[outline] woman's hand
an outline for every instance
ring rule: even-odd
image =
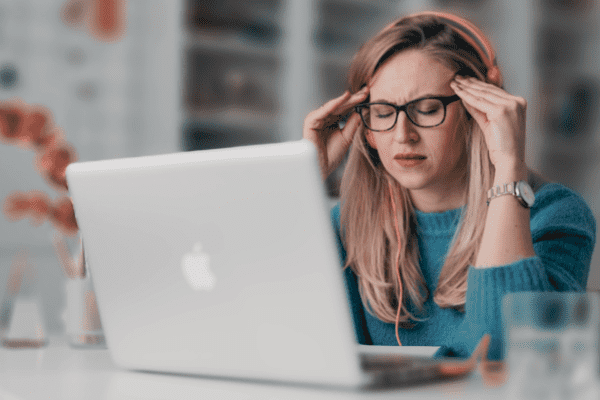
[[[525,148],[526,114],[527,103],[525,99],[511,95],[497,86],[483,82],[474,78],[464,78],[456,75],[455,81],[451,82],[451,87],[461,99],[465,107],[482,129],[489,152],[491,161],[497,170],[505,168],[525,168]]]
[[[511,95],[499,87],[471,78],[466,79],[457,77],[450,85],[461,99],[464,106],[481,128],[489,151],[490,159],[495,168],[493,187],[521,180],[527,179],[527,168],[524,160],[525,150],[526,101],[522,98]],[[488,208],[480,244],[474,263],[475,268],[485,268],[503,266],[536,255],[531,234],[530,217],[530,210],[524,207],[512,196],[501,196],[488,204]]]
[[[336,169],[343,159],[351,143],[354,136],[362,127],[362,122],[359,114],[353,113],[348,119],[344,127],[340,128],[338,124],[341,119],[357,105],[364,101],[368,96],[368,87],[366,87],[352,95],[348,90],[341,96],[329,101],[319,108],[309,113],[304,121],[303,132],[303,138],[310,140],[317,148],[321,172],[324,180]]]

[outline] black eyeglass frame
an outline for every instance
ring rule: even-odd
[[[355,106],[355,110],[360,116],[365,127],[370,130],[376,132],[384,132],[392,130],[395,126],[400,112],[404,111],[411,123],[418,127],[427,128],[432,128],[441,125],[445,120],[447,112],[447,105],[461,99],[457,94],[449,96],[435,96],[419,98],[400,106],[385,102],[363,103]],[[428,126],[423,126],[418,124],[414,121],[412,119],[407,111],[407,109],[410,105],[423,100],[427,100],[429,99],[435,99],[442,102],[444,109],[444,116],[439,124]],[[381,130],[371,129],[366,122],[361,110],[372,105],[388,105],[395,109],[396,113],[393,125],[389,129]]]

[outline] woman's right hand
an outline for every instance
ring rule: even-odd
[[[319,108],[309,113],[304,121],[303,132],[303,138],[310,140],[317,148],[321,172],[324,180],[335,170],[342,161],[356,133],[362,128],[361,116],[353,112],[342,129],[337,123],[350,111],[368,97],[369,89],[368,85],[354,95],[347,91],[341,96],[329,101]]]

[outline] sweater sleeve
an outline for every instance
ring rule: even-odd
[[[582,198],[574,192],[559,184],[546,184],[536,195],[536,202],[531,210],[531,231],[536,256],[528,258],[503,266],[481,269],[469,267],[464,319],[449,344],[438,351],[437,356],[450,356],[468,357],[486,332],[492,334],[488,358],[494,360],[504,359],[502,315],[501,314],[503,296],[508,293],[526,291],[585,291],[593,251],[596,239],[596,224],[593,214]]]

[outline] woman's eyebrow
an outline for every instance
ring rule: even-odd
[[[387,99],[370,99],[369,102],[372,103],[388,103],[392,104],[401,105],[409,103],[416,100],[433,97],[444,97],[453,95],[454,93],[450,94],[430,93],[425,93],[406,102],[402,103],[397,103],[393,101],[391,101]]]

